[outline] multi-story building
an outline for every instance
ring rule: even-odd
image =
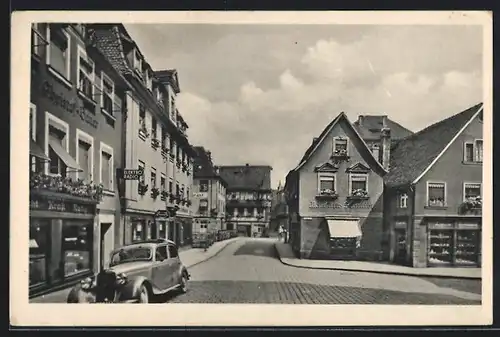
[[[154,72],[139,49],[122,24],[94,24],[92,28],[98,47],[114,66],[132,85],[124,101],[126,112],[122,142],[123,160],[122,169],[142,169],[144,173],[139,180],[120,181],[123,192],[122,205],[122,221],[125,229],[122,242],[127,243],[139,240],[159,237],[172,239],[182,246],[184,242],[183,228],[190,228],[190,194],[193,151],[187,139],[186,133],[187,125],[175,106],[175,97],[179,90],[177,71]]]
[[[214,164],[212,159],[211,152],[200,146],[194,148],[198,155],[194,158],[193,173],[193,191],[192,196],[194,216],[193,223],[193,233],[205,233],[225,229],[226,188],[227,184],[219,174],[219,170]]]
[[[378,160],[344,113],[340,113],[313,141],[296,168],[290,171],[286,179],[285,187],[289,208],[290,238],[294,251],[302,258],[350,258],[381,259],[383,248],[383,177],[387,172],[386,168],[389,162],[390,129],[384,124],[380,137],[382,163]]]
[[[391,152],[390,172],[385,176],[385,209],[384,214],[390,235],[390,252],[389,259],[394,262],[416,267],[439,266],[481,266],[482,192],[483,128],[483,105],[479,104],[432,125],[399,142],[392,147]]]
[[[219,170],[221,177],[227,182],[226,211],[226,229],[231,230],[235,229],[241,234],[248,236],[258,235],[264,231],[264,229],[269,227],[270,214],[272,194],[271,183],[270,184],[272,167],[264,165],[252,165],[247,164],[235,166],[220,166]]]
[[[271,212],[269,230],[272,232],[278,231],[281,225],[289,232],[288,219],[288,206],[286,201],[286,197],[285,190],[280,181],[276,190],[274,191],[273,196],[271,208]]]
[[[121,242],[119,187],[114,170],[121,165],[122,155],[121,146],[123,101],[129,86],[128,81],[116,71],[102,53],[96,48],[95,41],[84,24],[57,24],[37,23],[32,26],[31,97],[30,106],[30,155],[31,163],[30,192],[30,296],[52,291],[78,281],[92,274],[107,264],[110,251]]]

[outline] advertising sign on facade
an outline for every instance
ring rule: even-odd
[[[208,193],[206,192],[194,192],[193,195],[194,198],[208,198]]]

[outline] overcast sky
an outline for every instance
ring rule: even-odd
[[[268,164],[272,166],[272,183],[275,188],[279,180],[283,182],[288,171],[295,167],[314,137],[318,135],[326,125],[343,110],[354,123],[359,114],[385,114],[408,129],[416,131],[482,101],[482,35],[480,26],[428,26],[334,25],[255,25],[169,24],[127,25],[127,29],[154,70],[174,68],[178,70],[181,92],[178,102],[179,109],[189,125],[189,140],[194,145],[202,145],[211,150],[216,164]]]

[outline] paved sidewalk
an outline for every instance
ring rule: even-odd
[[[227,240],[216,242],[212,246],[208,248],[206,252],[201,248],[179,249],[179,255],[181,260],[185,265],[188,268],[208,260],[217,255],[221,251],[228,245],[239,239],[240,238],[233,238]],[[33,298],[28,301],[31,303],[66,303],[66,299],[72,287],[69,287],[58,291],[37,297]]]
[[[283,264],[300,268],[337,270],[352,271],[367,272],[388,274],[403,275],[426,277],[441,277],[452,278],[475,279],[481,279],[481,268],[441,268],[437,267],[429,268],[415,268],[395,265],[387,263],[356,261],[317,260],[302,259],[296,258],[290,245],[282,242],[276,242],[275,247],[280,260]]]

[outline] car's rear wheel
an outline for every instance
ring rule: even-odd
[[[142,284],[140,289],[139,292],[139,298],[138,303],[149,303],[149,292],[145,284]]]
[[[184,272],[181,278],[180,288],[179,286],[179,288],[182,293],[186,293],[188,290],[188,279],[186,274]]]

